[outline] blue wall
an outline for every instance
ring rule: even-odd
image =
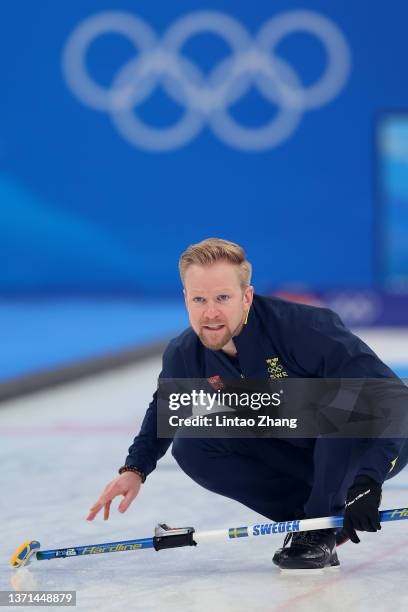
[[[222,236],[244,244],[255,267],[255,279],[259,292],[283,283],[303,283],[319,289],[331,286],[366,287],[374,285],[374,221],[375,123],[380,112],[408,108],[408,90],[406,76],[408,4],[401,0],[388,4],[385,0],[282,2],[233,0],[212,2],[110,0],[15,1],[4,7],[0,27],[0,55],[2,82],[0,137],[0,288],[1,294],[63,292],[91,293],[130,292],[157,295],[178,293],[177,260],[185,246],[208,236]],[[237,21],[237,34],[220,14],[216,18],[223,36],[204,33],[187,40],[183,48],[184,62],[170,57],[167,74],[179,71],[184,77],[163,79],[147,96],[153,78],[140,82],[134,45],[122,35],[110,33],[96,37],[88,49],[86,65],[90,77],[108,89],[120,73],[130,86],[118,96],[104,97],[105,105],[116,105],[116,121],[108,111],[91,107],[92,101],[71,81],[78,77],[78,70],[63,66],[72,59],[67,44],[83,21],[107,11],[122,11],[141,19],[146,29],[127,21],[132,36],[138,36],[151,56],[170,27],[196,10],[215,10]],[[264,65],[264,73],[242,72],[242,60],[261,27],[272,18],[275,30],[283,24],[275,20],[287,10],[309,10],[321,17],[317,29],[340,39],[334,51],[336,90],[307,109],[307,100],[292,90],[297,81],[307,88],[318,82],[328,66],[324,43],[317,37],[297,30],[282,39]],[[167,150],[156,151],[156,139],[141,139],[141,126],[148,124],[159,131],[179,121],[189,106],[191,134],[181,146],[170,136]],[[241,51],[241,76],[218,98],[214,90],[231,77],[225,33],[232,35]],[[283,112],[292,125],[278,143],[253,144],[254,129],[263,139],[266,125]],[[121,123],[133,115],[142,121],[133,134]],[[227,132],[225,109],[236,122],[235,132]],[[129,99],[146,93],[146,100],[132,108]],[[239,144],[230,140],[246,126]],[[310,15],[291,16],[304,24]],[[260,70],[260,55],[251,61]]]

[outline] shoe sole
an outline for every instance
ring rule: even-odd
[[[316,575],[324,575],[328,571],[340,571],[340,565],[336,565],[334,566],[327,566],[323,568],[296,569],[291,569],[279,568],[280,572],[286,576],[289,575],[299,576],[300,575],[306,575],[310,576],[311,574]]]
[[[310,574],[310,572],[319,573],[323,573],[328,570],[336,570],[340,568],[340,563],[337,557],[331,564],[323,567],[309,568],[283,568],[278,566],[281,572],[290,573],[296,573],[297,575],[302,574]]]
[[[284,573],[293,573],[297,575],[303,574],[310,575],[311,572],[321,574],[325,573],[327,570],[331,571],[340,569],[340,563],[336,555],[336,558],[332,562],[332,563],[323,567],[311,568],[285,568],[279,567],[280,571]]]

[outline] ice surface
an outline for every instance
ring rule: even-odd
[[[152,392],[160,367],[160,360],[152,359],[145,363],[0,405],[0,456],[2,467],[0,589],[5,590],[18,586],[52,590],[77,590],[77,610],[108,612],[131,610],[174,612],[183,610],[196,612],[288,610],[397,611],[408,610],[408,593],[405,570],[408,558],[408,522],[385,524],[379,534],[361,534],[362,543],[358,546],[348,543],[339,549],[341,567],[316,575],[282,575],[271,561],[274,550],[282,544],[282,536],[277,535],[253,540],[240,539],[160,552],[146,550],[35,562],[29,568],[17,573],[9,567],[9,560],[16,547],[28,539],[38,539],[45,549],[153,536],[154,525],[161,521],[173,526],[192,526],[201,530],[263,522],[263,518],[238,503],[206,491],[185,476],[168,453],[142,488],[141,494],[125,514],[121,516],[113,507],[111,519],[106,522],[99,515],[94,522],[87,522],[84,517],[108,480],[114,477],[139,426]],[[408,470],[385,485],[382,508],[408,506]]]

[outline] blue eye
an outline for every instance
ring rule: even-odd
[[[204,298],[200,297],[194,297],[193,300],[193,302],[198,303],[202,303],[204,302]]]
[[[223,302],[228,301],[230,298],[230,296],[226,294],[223,294],[217,297],[218,301]]]

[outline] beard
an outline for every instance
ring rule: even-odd
[[[225,326],[222,334],[220,334],[218,338],[213,340],[209,337],[211,333],[201,327],[199,334],[199,337],[203,345],[212,350],[219,350],[227,344],[231,340],[233,335],[229,329]]]
[[[212,350],[220,350],[231,341],[233,337],[238,335],[241,331],[243,327],[243,322],[241,322],[235,330],[231,332],[231,331],[225,323],[221,323],[224,325],[224,328],[218,337],[213,339],[211,337],[211,332],[210,332],[202,327],[200,327],[200,331],[198,335],[200,340],[205,347]]]

